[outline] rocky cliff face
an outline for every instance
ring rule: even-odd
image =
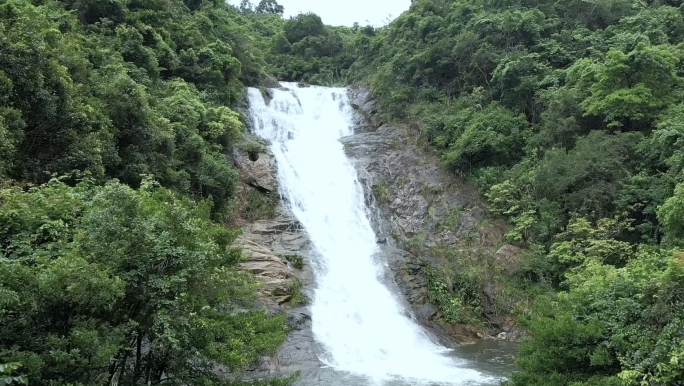
[[[278,192],[277,167],[274,155],[268,149],[268,144],[252,135],[247,133],[244,145],[236,148],[233,155],[234,164],[240,173],[239,199],[234,212],[232,226],[239,227],[244,231],[237,242],[243,247],[245,260],[241,265],[242,269],[251,272],[260,284],[260,295],[259,302],[274,314],[286,314],[288,324],[291,330],[286,342],[276,356],[263,358],[262,363],[252,370],[253,376],[260,377],[275,373],[279,376],[289,375],[307,368],[316,368],[320,365],[316,354],[318,350],[311,331],[311,316],[305,305],[314,285],[313,274],[309,265],[310,240]]]
[[[520,264],[520,249],[502,242],[506,224],[488,216],[486,206],[475,189],[460,178],[442,168],[438,159],[415,144],[416,128],[383,125],[376,113],[379,108],[369,92],[363,88],[351,88],[350,98],[356,112],[356,124],[361,130],[355,135],[341,139],[348,155],[353,162],[365,187],[366,200],[373,213],[372,220],[383,256],[391,269],[392,279],[414,310],[413,317],[421,324],[431,329],[445,340],[449,337],[462,342],[494,336],[503,339],[517,339],[521,334],[513,318],[507,314],[496,275],[515,275]],[[431,268],[446,270],[458,270],[459,265],[482,265],[484,280],[477,289],[484,325],[468,324],[457,325],[445,323],[442,314],[430,297],[427,273]],[[463,261],[453,261],[455,256]]]

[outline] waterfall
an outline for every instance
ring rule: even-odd
[[[465,363],[446,355],[447,350],[432,342],[424,331],[406,316],[406,312],[391,292],[381,281],[383,267],[376,259],[377,252],[376,237],[371,227],[361,185],[354,168],[346,156],[339,138],[353,134],[352,111],[345,88],[300,87],[292,83],[282,83],[282,88],[269,90],[272,99],[266,103],[260,89],[249,89],[250,112],[256,134],[272,143],[272,150],[277,160],[281,193],[289,203],[294,214],[310,236],[316,258],[312,263],[316,278],[316,287],[311,306],[314,338],[327,350],[319,357],[325,365],[379,382],[399,379],[415,383],[457,385],[476,385],[489,379],[478,372],[465,368]]]

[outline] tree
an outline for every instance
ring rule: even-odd
[[[324,35],[326,32],[325,27],[321,19],[318,15],[311,13],[302,14],[303,13],[289,19],[285,24],[284,29],[285,35],[288,41],[293,44],[298,42],[307,37],[320,36]]]
[[[239,7],[240,12],[244,14],[249,14],[254,13],[254,7],[252,3],[248,0],[241,0]]]
[[[675,188],[673,196],[667,199],[663,205],[658,209],[658,219],[663,225],[666,235],[671,243],[679,246],[684,240],[684,184],[680,183]]]
[[[591,87],[591,95],[582,103],[586,115],[597,115],[602,116],[609,127],[629,129],[637,129],[650,120],[665,107],[674,101],[675,96],[674,91],[681,83],[681,79],[676,72],[676,66],[679,61],[677,52],[671,46],[652,46],[646,43],[640,42],[632,50],[627,53],[614,49],[609,50],[606,54],[604,63],[595,63],[590,71],[595,77],[595,82]]]
[[[537,91],[541,89],[545,82],[551,82],[549,77],[551,70],[536,54],[524,55],[526,56],[504,58],[493,72],[492,77],[492,82],[501,94],[501,103],[516,110],[523,111],[534,121],[538,119],[534,104],[534,98]]]
[[[593,256],[567,274],[567,290],[561,292],[555,299],[543,298],[538,305],[539,314],[526,325],[531,336],[523,345],[518,363],[521,370],[513,375],[511,385],[538,385],[631,385],[645,382],[655,385],[676,385],[684,381],[682,342],[684,338],[682,307],[684,300],[678,287],[684,284],[684,267],[680,253],[651,247],[641,247],[626,265],[620,268],[602,262]],[[585,251],[607,251],[602,245]],[[570,256],[571,249],[564,249],[563,256]]]
[[[482,111],[472,111],[470,117],[464,123],[464,127],[456,128],[461,130],[461,134],[449,148],[444,157],[448,165],[454,168],[463,169],[488,165],[498,165],[512,163],[521,155],[523,140],[527,126],[527,122],[522,116],[511,114],[511,112],[498,104],[491,104]]]
[[[562,203],[563,209],[568,213],[580,213],[594,218],[603,217],[612,212],[611,204],[619,197],[622,181],[630,175],[625,163],[633,150],[633,144],[638,141],[640,135],[613,135],[600,131],[593,131],[588,136],[577,139],[576,147],[569,151],[562,149],[552,149],[545,153],[544,158],[540,163],[536,177],[535,190],[542,197]]]
[[[268,14],[272,14],[277,15],[282,17],[284,13],[284,8],[282,5],[278,4],[276,0],[261,0],[255,9],[256,13]]]
[[[167,382],[195,384],[219,380],[213,369],[218,363],[238,372],[264,353],[272,352],[286,336],[282,318],[272,318],[252,308],[255,286],[251,277],[235,268],[241,260],[240,250],[230,246],[238,233],[210,221],[210,205],[191,201],[145,180],[140,190],[134,190],[115,181],[99,188],[85,181],[72,188],[56,180],[27,192],[12,188],[0,191],[0,244],[5,255],[0,265],[0,288],[15,292],[15,300],[3,305],[0,314],[0,346],[8,348],[0,352],[0,362],[22,362],[32,384],[74,383],[92,385],[112,382],[131,385]]]
[[[123,3],[119,0],[77,0],[73,3],[73,7],[79,11],[82,21],[87,24],[92,24],[98,22],[102,19],[105,18],[119,24],[124,21],[126,9]]]

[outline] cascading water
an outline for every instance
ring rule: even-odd
[[[426,334],[406,316],[400,304],[381,281],[382,269],[374,257],[377,252],[376,237],[371,227],[364,202],[363,191],[354,168],[346,157],[339,139],[352,134],[352,112],[346,89],[317,87],[299,88],[296,84],[282,83],[283,88],[270,90],[272,98],[267,105],[260,90],[249,89],[250,111],[257,135],[272,142],[272,150],[277,160],[281,193],[289,202],[296,217],[305,228],[314,246],[317,261],[313,262],[317,286],[311,306],[314,336],[327,351],[319,357],[323,363],[335,369],[366,377],[376,382],[401,379],[415,383],[461,385],[476,385],[488,379],[477,371],[464,368],[463,363],[445,355],[446,350],[433,343]]]

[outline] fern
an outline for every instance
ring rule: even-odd
[[[4,309],[8,307],[16,304],[20,301],[17,293],[1,286],[0,287],[0,310]],[[2,365],[0,365],[0,373],[2,373]]]

